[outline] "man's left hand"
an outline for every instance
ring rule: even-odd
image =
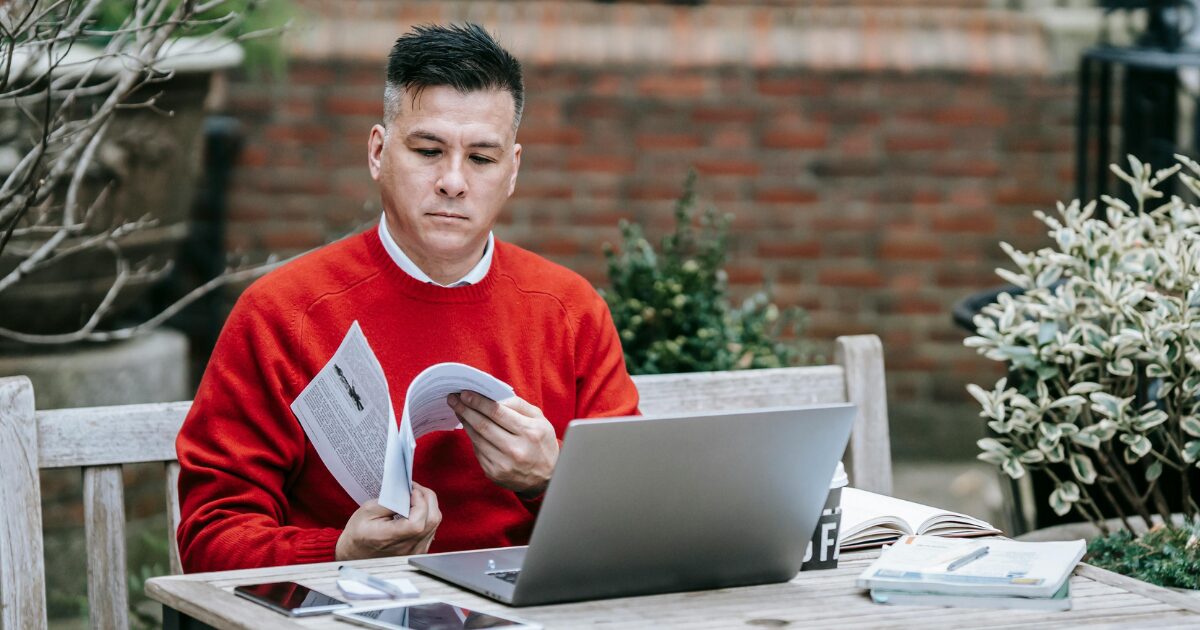
[[[554,428],[539,408],[517,397],[498,402],[472,391],[464,391],[459,394],[449,394],[447,401],[459,418],[474,447],[476,456],[486,476],[494,482],[525,497],[535,496],[545,491],[555,467],[559,452],[559,445]]]

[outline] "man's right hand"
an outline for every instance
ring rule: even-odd
[[[431,490],[414,482],[409,517],[395,519],[392,511],[379,505],[374,499],[368,501],[352,514],[336,544],[335,559],[339,561],[369,558],[398,556],[427,553],[442,518],[435,493]]]

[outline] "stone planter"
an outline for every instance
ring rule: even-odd
[[[109,196],[90,219],[86,232],[66,242],[62,248],[121,223],[150,215],[157,223],[120,241],[123,253],[132,264],[146,263],[158,268],[172,259],[187,233],[195,182],[200,162],[199,133],[212,80],[217,72],[241,64],[242,50],[231,44],[214,51],[216,43],[181,39],[164,48],[162,67],[175,71],[171,80],[144,86],[134,98],[139,101],[155,96],[158,109],[173,112],[171,116],[145,108],[118,110],[83,187],[80,206],[87,207],[107,185]],[[104,247],[62,257],[3,292],[0,327],[41,334],[73,331],[86,321],[110,287],[116,274],[114,256]],[[0,105],[0,181],[40,136],[40,129],[29,123],[10,100]],[[9,272],[26,257],[22,253],[38,242],[27,238],[14,240],[0,257],[0,278]],[[114,316],[141,297],[149,282],[127,284],[109,315]],[[100,79],[117,71],[114,59],[96,62],[95,76]],[[72,53],[82,64],[97,53],[77,43]],[[101,101],[95,98],[81,100],[72,110],[80,116]]]

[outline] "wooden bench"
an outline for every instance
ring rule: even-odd
[[[90,627],[121,630],[129,627],[123,492],[121,468],[125,463],[162,462],[165,468],[171,572],[181,572],[174,533],[179,521],[178,472],[174,442],[191,402],[35,411],[32,386],[25,377],[0,378],[0,556],[0,630],[34,629],[47,627],[39,469],[77,467],[83,469]],[[848,450],[847,468],[853,485],[880,493],[891,493],[891,466],[881,343],[875,336],[839,337],[835,365],[748,371],[644,376],[635,377],[644,414],[838,402],[857,402],[859,411]]]

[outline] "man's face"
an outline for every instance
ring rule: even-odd
[[[406,253],[427,272],[440,267],[472,266],[477,261],[504,203],[513,192],[520,163],[521,146],[515,143],[513,123],[516,108],[511,94],[501,90],[475,91],[463,95],[447,85],[425,88],[414,101],[410,92],[403,93],[400,112],[386,129],[378,124],[372,129],[369,144],[369,165],[372,178],[378,183],[389,230]]]

